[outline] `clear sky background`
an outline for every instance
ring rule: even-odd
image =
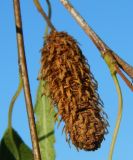
[[[56,160],[107,160],[108,154],[117,114],[117,96],[114,84],[107,67],[96,48],[71,16],[61,4],[59,0],[51,0],[52,4],[52,22],[59,31],[66,31],[76,39],[80,44],[80,46],[91,67],[91,70],[99,84],[99,93],[104,103],[104,111],[108,114],[110,126],[109,128],[109,133],[105,138],[100,149],[94,152],[77,151],[72,145],[71,149],[65,140],[65,134],[62,135],[62,125],[58,130],[55,125],[56,142],[55,146],[56,150]],[[89,24],[106,43],[118,54],[129,63],[133,65],[133,0],[113,0],[109,1],[105,0],[71,0],[72,3]],[[12,96],[17,88],[18,82],[18,65],[16,37],[15,30],[13,8],[13,1],[0,0],[0,75],[0,138],[1,138],[7,126],[7,119],[8,107]],[[42,47],[43,43],[43,36],[45,28],[45,24],[43,19],[36,9],[32,0],[22,0],[21,5],[22,15],[26,54],[33,103],[35,103],[35,99],[38,83],[37,78],[40,67],[40,57],[41,55],[39,51]],[[123,93],[124,105],[123,116],[119,134],[116,145],[113,160],[132,160],[133,128],[132,121],[133,123],[133,94],[119,76],[120,83]],[[26,143],[31,146],[30,135],[28,127],[27,117],[23,93],[22,93],[15,105],[13,117],[13,125]],[[43,4],[45,1],[41,1]]]

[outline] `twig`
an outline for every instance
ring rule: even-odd
[[[91,39],[94,43],[98,49],[99,49],[102,54],[103,57],[104,55],[109,49],[109,48],[100,38],[92,29],[86,22],[83,18],[74,8],[71,3],[67,0],[60,0],[60,1],[71,14],[77,22],[85,32]]]
[[[94,43],[100,52],[103,58],[104,58],[105,55],[110,52],[110,61],[112,58],[112,62],[114,60],[119,67],[131,78],[133,78],[133,67],[128,64],[123,60],[108,47],[100,38],[92,29],[80,15],[74,8],[71,3],[67,0],[60,0],[60,1],[71,14],[77,22],[81,27]],[[131,84],[127,86],[132,90]],[[124,78],[125,83],[127,84],[127,81],[125,81],[126,79]],[[121,73],[120,76],[122,76]]]
[[[109,155],[108,160],[112,160],[114,148],[116,141],[116,140],[120,126],[120,124],[122,116],[123,104],[123,100],[120,86],[117,78],[116,74],[113,74],[112,77],[114,81],[118,95],[118,114],[116,122],[116,124],[113,136],[111,145]]]
[[[55,27],[54,27],[46,13],[45,13],[38,0],[34,0],[35,5],[38,10],[46,21],[48,25],[51,29],[52,30],[56,30]],[[47,2],[48,4],[48,1]]]
[[[120,68],[132,79],[133,79],[133,67],[127,63],[121,58],[116,54],[114,52],[113,55],[117,62]]]
[[[116,69],[117,72],[125,82],[129,88],[133,91],[133,87],[132,83],[128,80],[119,68],[117,64],[116,67],[115,65]]]
[[[41,157],[39,147],[39,143],[38,141],[36,128],[35,123],[33,108],[31,96],[30,91],[30,89],[28,75],[26,62],[25,53],[24,43],[23,36],[22,24],[21,17],[20,3],[19,0],[14,0],[14,11],[16,26],[17,41],[18,45],[19,61],[20,64],[19,65],[22,78],[23,85],[25,97],[26,104],[28,117],[29,124],[31,136],[33,149],[34,160],[41,160]]]

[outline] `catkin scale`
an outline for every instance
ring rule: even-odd
[[[108,123],[106,119],[102,108],[103,104],[97,92],[97,83],[92,74],[89,66],[86,60],[76,42],[71,36],[64,32],[52,31],[47,37],[42,51],[41,66],[40,79],[45,81],[44,92],[51,98],[52,102],[56,105],[58,110],[58,114],[65,123],[65,130],[67,139],[71,139],[72,143],[76,146],[77,149],[82,149],[90,151],[93,150],[93,151],[99,148],[104,137],[107,132],[107,127]]]

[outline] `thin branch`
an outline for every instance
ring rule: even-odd
[[[128,80],[119,68],[117,64],[116,67],[115,65],[116,69],[117,72],[125,82],[127,85],[131,90],[132,91],[133,91],[133,87],[132,83]]]
[[[117,62],[120,68],[132,79],[133,79],[133,67],[126,62],[116,54],[114,52],[113,55]]]
[[[22,79],[24,91],[26,104],[28,117],[29,124],[31,136],[33,149],[34,160],[41,160],[41,157],[39,148],[39,144],[37,134],[35,122],[34,115],[33,107],[32,102],[30,91],[30,89],[28,75],[26,62],[25,51],[24,44],[23,33],[22,26],[21,15],[20,4],[19,0],[14,0],[14,9],[15,21],[16,27],[17,41],[18,47],[19,59],[20,71]]]
[[[99,49],[102,54],[103,57],[104,55],[109,49],[109,48],[100,38],[92,29],[86,22],[83,18],[74,8],[71,3],[67,0],[60,0],[60,1],[71,14],[73,17],[85,32],[90,38],[94,43],[98,49]]]
[[[36,7],[46,21],[48,25],[51,29],[52,30],[56,30],[55,27],[54,27],[46,13],[45,13],[38,0],[34,0],[34,3]],[[49,2],[48,0],[47,3]]]
[[[116,124],[113,136],[111,145],[110,149],[109,156],[108,160],[112,160],[113,154],[114,149],[116,141],[118,134],[118,133],[120,126],[122,116],[123,104],[123,100],[120,86],[116,75],[114,74],[113,73],[112,77],[114,81],[118,95],[118,114],[116,122]]]
[[[104,58],[105,55],[110,52],[110,60],[115,61],[118,66],[131,78],[133,78],[133,67],[128,64],[123,60],[108,47],[101,39],[92,29],[86,22],[82,17],[74,8],[71,3],[67,0],[60,0],[60,1],[71,14],[77,22],[81,27],[94,43],[100,52],[103,58]],[[120,75],[125,82],[127,85],[127,82],[125,78],[123,79],[123,77],[120,73]],[[130,85],[127,86],[132,90],[132,86]]]

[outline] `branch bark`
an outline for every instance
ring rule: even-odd
[[[33,149],[34,160],[41,160],[41,156],[40,153],[38,140],[36,128],[34,115],[32,101],[30,91],[30,89],[28,75],[26,62],[25,51],[24,44],[23,33],[21,17],[20,3],[19,0],[14,0],[14,10],[15,20],[16,28],[17,42],[18,46],[19,60],[20,73],[21,73],[23,85],[25,98],[27,110],[29,124],[31,136]]]
[[[94,43],[98,49],[99,49],[102,54],[103,57],[104,55],[109,49],[109,48],[100,38],[92,29],[86,22],[80,14],[79,14],[68,0],[60,0],[60,1],[64,6],[71,14],[73,17],[81,27],[84,31],[90,38]]]

